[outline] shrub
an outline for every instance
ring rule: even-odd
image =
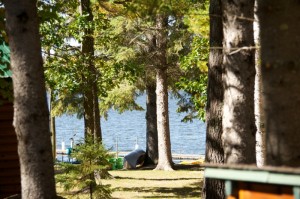
[[[63,173],[56,176],[56,181],[67,191],[76,190],[75,194],[84,193],[89,193],[91,199],[94,196],[96,198],[111,198],[111,191],[109,185],[101,185],[101,174],[106,172],[110,165],[109,160],[110,156],[107,151],[104,147],[99,141],[95,141],[91,138],[87,138],[79,144],[73,149],[71,153],[71,157],[77,160],[78,164],[65,163],[61,163],[60,165],[63,171]]]

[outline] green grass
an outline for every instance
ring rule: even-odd
[[[118,199],[148,198],[200,198],[201,194],[203,175],[203,171],[197,170],[180,170],[168,172],[166,171],[140,170],[122,170],[120,171],[112,171],[108,172],[115,178],[111,179],[103,180],[103,184],[110,184],[113,189],[113,198]]]
[[[139,199],[143,198],[158,199],[168,198],[166,199],[179,198],[184,198],[197,199],[201,198],[201,194],[203,177],[203,170],[198,167],[187,168],[185,167],[181,167],[174,171],[165,171],[143,170],[121,170],[109,171],[112,177],[111,179],[103,179],[102,184],[110,184],[113,192],[111,196],[115,199]],[[64,193],[62,189],[58,187],[57,192],[62,196],[66,198],[72,198],[71,195]],[[88,198],[87,194],[83,195],[78,195],[74,198]]]

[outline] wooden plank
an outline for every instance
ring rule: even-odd
[[[9,152],[11,153],[1,154],[0,155],[0,162],[3,161],[11,160],[15,160],[19,158],[17,153],[15,153]]]
[[[8,120],[0,120],[0,128],[2,129],[11,127],[9,128],[15,128],[13,127],[13,123],[12,119]]]
[[[288,186],[273,184],[252,183],[248,182],[238,182],[236,186],[236,187],[239,191],[239,199],[261,198],[266,199],[290,199],[294,198],[293,195],[293,191],[291,186]]]
[[[17,140],[17,136],[15,132],[16,131],[11,131],[4,133],[0,133],[0,139],[10,139]]]
[[[17,145],[15,144],[3,144],[0,148],[0,154],[5,154],[11,152],[17,152]]]
[[[238,182],[236,188],[242,190],[252,190],[258,192],[278,193],[284,193],[291,194],[293,193],[292,186],[288,186],[275,184],[268,184],[258,183],[242,182]]]
[[[15,130],[12,124],[12,121],[0,121],[0,135],[15,135]]]
[[[16,136],[0,136],[0,145],[2,148],[2,145],[14,145],[12,146],[16,147],[18,142],[17,141]]]
[[[220,167],[219,168],[211,167],[206,167],[205,169],[204,176],[207,178],[220,179],[224,180],[241,181],[257,183],[274,184],[292,186],[300,186],[300,173],[295,172],[300,171],[299,169],[295,169],[289,170],[286,168],[284,173],[277,172],[272,170],[273,171],[261,170],[253,170],[247,169],[249,170],[243,169],[244,170],[238,169],[228,169],[226,168],[224,169]],[[286,172],[290,170],[290,173]]]
[[[214,170],[220,169],[220,171],[225,172],[228,170],[235,170],[254,171],[258,171],[262,172],[264,171],[270,173],[278,173],[293,174],[300,175],[300,167],[291,167],[279,166],[281,167],[275,166],[271,166],[257,167],[254,163],[253,165],[245,164],[219,164],[207,163],[202,165],[206,168],[211,168],[216,169]]]
[[[287,194],[283,193],[282,194],[270,193],[259,192],[247,190],[240,190],[239,193],[239,199],[252,199],[256,198],[265,199],[294,199],[294,196],[292,195]]]
[[[19,169],[19,161],[18,159],[14,159],[14,160],[5,161],[1,162],[0,167],[1,171],[0,174],[1,176],[5,175],[9,175],[9,171],[12,170]]]
[[[11,136],[15,135],[15,133],[14,129],[0,129],[0,136],[11,135]],[[16,138],[16,136],[15,136],[12,138],[11,139],[15,140]]]
[[[16,194],[20,194],[21,190],[20,167],[18,154],[17,150],[17,139],[13,125],[13,107],[12,103],[7,103],[0,106],[0,198],[4,198]]]
[[[6,185],[0,186],[0,198],[4,198],[15,194],[20,194],[21,192],[21,186],[20,184],[16,185],[18,184],[14,185]]]
[[[4,178],[0,178],[0,186],[7,185],[16,185],[20,184],[21,179],[20,178],[19,176],[9,176],[11,177]]]
[[[15,192],[19,193],[18,191],[22,190],[19,188],[21,188],[21,184],[15,184],[14,186],[10,185],[2,185],[0,188],[0,193],[6,192],[10,193],[14,193]]]
[[[227,199],[238,199],[236,197],[232,196],[228,196]]]
[[[9,104],[2,104],[0,107],[0,120],[12,120],[13,118],[13,106],[10,102]]]

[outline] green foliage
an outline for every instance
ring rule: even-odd
[[[152,40],[156,36],[155,17],[159,12],[168,16],[168,44],[167,48],[168,76],[168,82],[169,86],[173,91],[180,90],[186,94],[179,92],[177,96],[180,98],[178,111],[183,112],[188,112],[187,116],[182,120],[189,121],[195,118],[199,118],[204,120],[204,109],[206,101],[206,89],[208,50],[208,29],[209,25],[208,14],[208,1],[181,1],[152,0],[148,1],[134,0],[132,1],[123,1],[124,11],[122,15],[111,20],[110,35],[114,35],[115,41],[114,56],[118,63],[127,64],[129,60],[137,66],[145,67],[141,71],[140,76],[135,84],[139,89],[144,89],[146,84],[153,84],[155,78],[149,76],[155,76],[154,70],[155,66],[155,56],[158,50]],[[114,103],[116,98],[107,98]]]
[[[174,1],[166,0],[150,0],[146,1],[142,0],[133,0],[131,1],[124,1],[123,5],[126,9],[127,13],[127,15],[132,17],[137,16],[141,17],[142,18],[151,18],[157,14],[158,13],[163,13],[169,15],[175,14],[177,15],[181,15],[187,11],[193,1],[187,0],[178,0]]]
[[[97,82],[99,93],[100,104],[105,101],[110,91],[118,87],[119,84],[125,80],[132,82],[135,81],[138,70],[132,59],[135,55],[132,49],[116,45],[120,41],[115,36],[111,34],[111,25],[110,21],[114,18],[106,9],[118,10],[116,6],[112,6],[109,2],[93,2],[92,7],[94,18],[92,22],[88,21],[87,16],[79,14],[78,7],[78,0],[66,1],[58,0],[51,3],[40,2],[39,7],[40,17],[42,22],[40,28],[42,39],[44,58],[45,73],[47,85],[55,94],[52,113],[55,117],[64,113],[71,114],[76,113],[79,118],[83,115],[83,106],[82,93],[91,86],[85,83],[91,79]],[[93,36],[95,40],[95,54],[92,58],[81,53],[81,49],[79,44],[82,40],[84,35],[82,30],[87,28],[93,29]],[[91,72],[86,64],[93,60],[96,70],[97,71]],[[121,102],[115,106],[121,108]]]
[[[185,92],[184,94],[179,93],[179,99],[178,106],[179,106],[177,110],[179,112],[186,112],[187,114],[183,119],[184,122],[191,121],[196,118],[200,119],[204,121],[205,121],[205,109],[207,97],[206,93],[207,83],[207,74],[199,74],[199,77],[196,79],[190,80],[186,78],[182,77],[178,83],[177,82],[177,86],[182,89],[181,90]]]
[[[1,38],[0,40],[4,39],[5,42],[8,42],[8,38],[5,30],[5,9],[3,5],[2,6],[0,2],[0,38]]]
[[[205,4],[199,4],[189,11],[189,14],[183,19],[188,26],[189,31],[193,33],[193,40],[191,45],[190,52],[186,56],[182,56],[180,60],[180,67],[184,73],[184,74],[176,84],[177,88],[183,91],[188,94],[178,94],[180,99],[178,103],[179,107],[177,111],[180,112],[187,112],[187,115],[183,119],[183,121],[191,121],[195,118],[205,121],[206,92],[207,88],[207,73],[208,69],[207,67],[209,51],[209,42],[208,38],[209,30],[209,19],[207,14],[208,12],[208,3],[207,0]]]
[[[13,100],[13,88],[12,79],[10,78],[12,74],[10,70],[10,50],[8,46],[7,42],[5,42],[5,38],[0,33],[0,105],[4,102],[2,101],[7,101],[12,102]],[[0,14],[1,17],[1,12]],[[0,22],[1,24],[1,20]]]
[[[5,38],[0,34],[0,78],[7,77],[11,77],[12,74],[10,70],[10,50],[7,42],[5,42]]]
[[[102,185],[100,181],[99,173],[103,172],[108,169],[110,164],[108,160],[109,160],[110,156],[107,151],[100,142],[96,142],[89,136],[85,141],[76,146],[72,151],[71,158],[74,158],[80,163],[78,164],[63,163],[60,165],[64,173],[56,175],[56,182],[60,184],[64,189],[68,191],[73,190],[77,190],[76,194],[86,192],[90,193],[90,197],[101,198],[111,198],[111,191],[108,185]]]
[[[109,92],[107,97],[102,101],[100,108],[103,116],[107,116],[106,114],[107,110],[111,108],[118,111],[120,113],[122,113],[127,110],[144,110],[142,107],[135,102],[135,99],[137,95],[135,91],[136,91],[136,88],[132,85],[129,84],[125,82],[118,87],[115,88]]]
[[[53,111],[50,112],[55,116],[65,113],[71,114],[78,113],[79,118],[83,112],[79,97],[82,81],[82,77],[87,72],[84,70],[83,60],[79,47],[70,44],[72,39],[78,36],[74,32],[79,32],[78,29],[74,29],[74,24],[78,15],[76,11],[78,7],[78,1],[73,0],[69,1],[63,1],[57,0],[50,3],[47,1],[38,1],[38,8],[40,20],[40,29],[43,53],[46,83],[48,88],[52,90],[55,99],[52,105]]]
[[[125,1],[92,1],[92,7],[94,18],[94,22],[87,22],[87,15],[81,15],[78,11],[78,1],[74,0],[68,1],[56,0],[51,3],[39,2],[40,17],[42,22],[41,27],[42,42],[44,51],[46,80],[49,88],[54,91],[56,101],[53,105],[55,115],[66,113],[72,114],[77,112],[77,116],[82,116],[83,110],[81,95],[88,85],[84,84],[86,79],[92,79],[98,83],[101,115],[106,115],[106,111],[110,108],[114,108],[121,113],[126,110],[142,109],[134,101],[135,95],[134,88],[144,89],[146,84],[153,84],[154,67],[155,63],[156,48],[152,41],[156,34],[155,21],[155,15],[160,12],[169,16],[168,31],[168,42],[167,51],[169,86],[173,89],[179,89],[185,91],[192,97],[185,98],[187,110],[182,105],[179,110],[192,112],[186,118],[191,119],[195,117],[204,119],[205,92],[208,50],[204,48],[208,47],[208,17],[207,13],[208,3],[204,0],[199,1],[189,0],[170,1],[166,0],[153,0],[145,1],[141,0]],[[92,28],[95,41],[95,63],[96,71],[92,74],[86,65],[88,57],[82,55],[78,42],[82,41],[84,28]],[[126,86],[121,84],[126,81]],[[177,81],[176,86],[173,85]]]
[[[139,73],[134,73],[138,75],[137,81],[133,82],[141,90],[145,89],[146,85],[155,85],[155,67],[157,66],[156,57],[158,48],[155,42],[155,38],[157,33],[156,24],[156,15],[159,13],[163,13],[169,16],[168,19],[168,45],[166,49],[167,53],[167,64],[168,69],[169,85],[174,88],[174,79],[178,79],[180,72],[178,65],[179,57],[181,55],[186,54],[191,38],[191,33],[188,33],[186,27],[183,23],[183,15],[188,9],[190,5],[190,2],[184,1],[178,1],[174,2],[166,1],[147,1],[135,0],[128,2],[123,2],[124,10],[121,15],[111,20],[110,35],[114,35],[115,40],[114,55],[119,64],[121,61],[124,65],[131,64],[133,68],[138,68]]]
[[[188,25],[188,30],[194,34],[208,39],[209,37],[209,17],[208,12],[209,4],[208,0],[203,0],[203,2],[194,4],[193,8],[189,9],[189,11],[186,16],[185,14],[184,21],[184,23]]]
[[[81,119],[83,116],[83,109],[82,104],[83,104],[82,100],[83,100],[80,94],[74,95],[65,94],[67,95],[65,97],[63,92],[60,92],[57,99],[52,102],[52,106],[51,115],[54,116],[60,116],[63,114],[73,115],[76,114],[78,119]]]

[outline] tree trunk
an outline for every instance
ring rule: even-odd
[[[14,125],[18,140],[18,150],[20,162],[21,172],[22,198],[47,198],[51,199],[56,197],[53,162],[50,133],[49,128],[49,113],[47,104],[45,84],[39,32],[39,28],[36,4],[38,2],[31,0],[25,0],[21,1],[13,0],[5,0],[4,3],[6,11],[6,22],[9,38],[9,44],[11,51],[11,65],[13,73],[14,101]]]
[[[51,134],[52,146],[52,151],[54,162],[56,158],[56,126],[55,117],[50,116],[50,130]]]
[[[146,134],[146,154],[147,158],[146,160],[146,164],[157,164],[158,162],[158,145],[157,124],[156,103],[156,99],[155,86],[147,86],[146,91],[147,91],[146,112],[146,121],[147,125]]]
[[[222,16],[221,1],[219,0],[210,0],[210,46],[211,48],[209,56],[208,80],[207,95],[206,119],[207,123],[206,134],[206,144],[205,163],[213,163],[224,164],[224,153],[223,149],[221,135],[222,137],[222,119],[223,99],[224,91],[222,78],[223,70],[223,53],[221,49],[212,49],[215,47],[221,47],[223,39],[223,33],[222,18],[218,16]],[[224,186],[224,182],[220,180],[210,179],[205,178],[204,181],[202,196],[203,199],[225,199]]]
[[[169,117],[168,106],[168,96],[167,73],[167,57],[166,53],[167,47],[167,32],[168,20],[167,16],[165,16],[158,14],[156,18],[157,30],[156,45],[157,43],[157,55],[156,78],[156,84],[157,106],[157,120],[158,142],[158,147],[159,155],[158,164],[155,169],[158,170],[173,170],[172,167],[171,145],[170,138]]]
[[[255,146],[255,138],[256,130],[254,112],[254,83],[255,73],[254,50],[250,47],[254,46],[253,30],[254,8],[254,0],[246,1],[237,1],[225,0],[222,1],[223,11],[223,28],[224,38],[223,47],[224,57],[223,61],[225,70],[224,73],[224,96],[223,119],[222,123],[223,129],[222,141],[224,149],[224,159],[225,163],[240,164],[238,163],[249,164],[256,163]],[[249,49],[240,49],[244,47]]]
[[[97,70],[94,63],[94,46],[93,29],[89,26],[86,28],[84,28],[84,35],[82,43],[82,52],[84,55],[84,62],[87,68],[87,76],[82,78],[85,80],[84,87],[84,109],[85,131],[85,137],[88,135],[94,137],[95,141],[100,139],[100,142],[102,137],[101,132],[100,121],[100,117],[98,101],[97,75]],[[93,15],[92,11],[90,7],[90,0],[81,0],[81,15],[87,15],[86,19],[88,23],[93,23]]]
[[[90,85],[86,82],[85,81],[84,89],[83,98],[85,99],[83,100],[84,106],[84,122],[85,138],[87,138],[89,136],[93,137],[94,135],[94,123],[93,102],[93,96],[92,89],[87,86]],[[84,79],[87,81],[89,80]]]
[[[94,140],[98,141],[102,141],[101,123],[101,120],[99,106],[98,89],[97,83],[95,81],[93,84],[93,107],[94,113],[93,117],[94,119]]]
[[[53,94],[53,91],[51,90],[49,91],[50,97],[50,103],[49,101],[50,107],[50,128],[52,143],[52,151],[54,160],[55,162],[56,156],[56,129],[55,116],[54,118],[51,114],[52,110],[52,103],[53,103],[55,99],[53,98],[55,98]]]
[[[264,96],[264,104],[266,123],[266,138],[267,142],[266,151],[266,165],[283,166],[300,167],[300,124],[299,120],[300,108],[300,54],[299,52],[300,36],[300,5],[299,1],[261,0],[258,3],[261,38],[261,44],[262,76]]]
[[[158,164],[155,169],[158,170],[173,170],[172,167],[171,145],[170,140],[169,119],[168,110],[168,101],[167,82],[167,78],[166,71],[163,69],[157,69],[157,84],[156,88],[157,100],[157,121],[158,143],[158,149],[159,153],[158,155],[159,159],[158,160]]]
[[[263,95],[262,88],[261,68],[260,61],[260,52],[259,48],[260,44],[259,33],[259,23],[257,13],[257,0],[255,2],[255,7],[254,12],[255,20],[253,25],[254,29],[254,34],[255,46],[257,47],[255,53],[255,66],[256,70],[255,83],[254,97],[255,103],[255,118],[257,130],[256,135],[256,155],[257,167],[261,167],[265,165],[265,142],[266,142],[265,138],[264,117],[262,98]]]

